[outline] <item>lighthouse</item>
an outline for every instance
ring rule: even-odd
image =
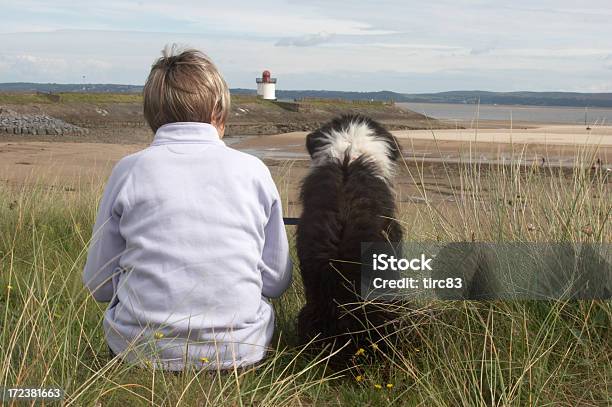
[[[256,78],[257,88],[257,96],[267,100],[276,100],[275,91],[276,83],[277,79],[271,77],[270,71],[266,70],[262,73],[262,78]]]

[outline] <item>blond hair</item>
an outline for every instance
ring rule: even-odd
[[[230,108],[230,97],[229,90],[225,81],[211,60],[203,53],[194,49],[186,49],[179,52],[177,45],[164,47],[162,55],[153,65],[143,90],[144,102],[144,118],[154,132],[164,124],[176,122],[200,122],[213,124],[219,127],[224,127]]]

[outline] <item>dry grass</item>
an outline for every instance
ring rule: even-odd
[[[133,367],[108,359],[101,324],[104,304],[97,304],[81,284],[81,273],[102,184],[68,193],[40,188],[0,188],[0,386],[34,386],[61,387],[66,391],[65,405],[272,405],[384,405],[390,403],[431,406],[523,405],[588,406],[609,405],[611,390],[611,329],[612,310],[610,301],[552,302],[435,302],[397,311],[407,327],[400,345],[384,356],[386,363],[370,363],[368,355],[376,350],[368,349],[358,358],[360,370],[333,372],[327,367],[325,353],[314,358],[296,345],[295,318],[303,300],[299,279],[282,298],[274,302],[277,314],[276,334],[269,357],[259,369],[213,372],[190,371],[177,375]],[[411,240],[552,241],[593,241],[611,243],[611,222],[610,175],[581,169],[557,170],[511,166],[493,168],[476,165],[462,166],[460,181],[454,183],[448,202],[434,204],[428,200],[428,191],[420,189],[421,201],[403,204],[401,219]],[[404,174],[418,183],[423,174],[417,169]],[[285,180],[277,179],[282,197]],[[576,159],[588,161],[588,155]]]

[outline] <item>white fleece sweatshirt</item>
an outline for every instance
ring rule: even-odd
[[[173,123],[160,127],[151,146],[144,150],[124,158],[114,168],[101,201],[83,277],[84,282],[97,301],[111,301],[104,317],[104,330],[110,348],[126,360],[170,370],[183,370],[187,365],[207,369],[228,368],[256,363],[263,358],[273,333],[274,321],[273,309],[265,297],[279,297],[291,283],[292,264],[290,260],[279,195],[268,169],[258,158],[227,147],[220,139],[214,126],[202,123]]]

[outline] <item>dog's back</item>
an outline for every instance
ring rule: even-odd
[[[301,197],[303,209],[297,232],[297,247],[307,303],[300,313],[298,323],[298,333],[302,342],[306,343],[317,336],[324,339],[321,344],[334,342],[340,347],[352,338],[352,344],[346,348],[345,354],[364,344],[356,343],[365,333],[365,329],[385,322],[386,313],[362,306],[360,297],[361,243],[382,241],[399,242],[402,237],[401,227],[395,219],[395,205],[394,192],[390,183],[395,165],[401,154],[396,139],[378,123],[368,118],[360,116],[344,116],[330,122],[307,137],[307,147],[312,159],[312,169],[302,184]]]

